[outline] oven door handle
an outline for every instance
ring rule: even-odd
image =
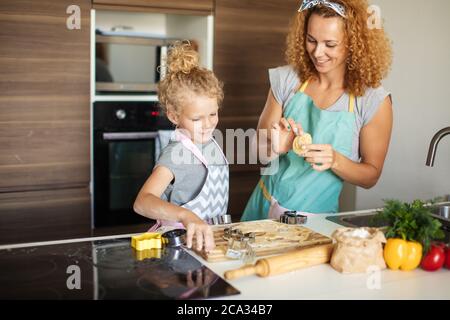
[[[106,141],[129,140],[142,140],[153,139],[159,136],[158,132],[106,132],[104,133],[103,134],[103,139]]]

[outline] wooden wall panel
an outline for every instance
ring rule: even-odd
[[[80,237],[87,237],[91,235],[90,224],[90,197],[88,188],[81,188],[79,189],[68,189],[20,192],[0,193],[0,244],[19,243],[73,238]]]
[[[256,186],[259,180],[259,170],[254,170],[242,171],[238,170],[234,171],[231,167],[230,178],[230,195],[229,193],[230,200],[228,210],[230,215],[231,213],[233,222],[238,222],[240,219],[251,194]]]
[[[3,124],[0,128],[0,144],[2,151],[0,155],[0,192],[9,192],[13,191],[39,189],[52,186],[87,186],[89,182],[89,122],[71,121],[45,121],[39,122],[33,121],[29,122],[19,121],[15,122],[11,121]]]
[[[216,0],[215,13],[214,64],[214,70],[217,75],[224,83],[225,98],[223,108],[220,112],[219,128],[223,133],[227,129],[243,129],[256,128],[259,117],[263,109],[269,89],[268,69],[279,66],[284,65],[284,54],[286,37],[290,20],[298,9],[299,1],[289,0],[278,1],[268,0],[255,1],[247,0]],[[231,166],[230,177],[230,203],[229,210],[235,220],[239,218],[259,178],[259,166],[235,164]]]
[[[40,190],[47,188],[88,185],[89,181],[89,161],[90,139],[89,135],[90,103],[90,18],[91,0],[34,1],[30,0],[0,1],[0,69],[2,73],[0,80],[0,174],[0,192],[26,190]],[[74,4],[81,8],[81,30],[69,30],[66,25],[66,21],[70,14],[66,13],[67,7]]]
[[[97,9],[106,9],[118,11],[123,11],[127,10],[132,11],[148,11],[168,13],[191,14],[209,14],[213,11],[214,5],[214,0],[163,0],[165,1],[157,0],[93,0],[93,6]]]
[[[224,107],[221,113],[221,117],[241,118],[259,116],[264,106],[269,88],[268,69],[285,64],[284,59],[285,42],[288,29],[289,21],[296,11],[299,1],[286,0],[282,1],[264,0],[260,1],[224,0],[216,0],[215,19],[214,71],[225,84],[225,94]]]

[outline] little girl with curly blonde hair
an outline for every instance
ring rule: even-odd
[[[134,203],[134,211],[151,219],[157,219],[157,224],[150,230],[155,230],[161,226],[175,226],[187,229],[186,241],[188,247],[192,247],[192,238],[196,236],[197,250],[211,250],[215,247],[212,230],[205,220],[226,214],[228,204],[229,172],[227,159],[213,137],[213,133],[218,123],[218,111],[223,99],[223,85],[212,72],[200,66],[198,53],[188,43],[178,43],[169,50],[167,61],[167,74],[159,84],[158,91],[159,101],[168,118],[177,127],[170,142],[162,151],[152,173],[141,189]]]

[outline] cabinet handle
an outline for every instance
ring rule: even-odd
[[[126,140],[143,140],[156,138],[159,135],[158,132],[129,132],[125,133],[119,132],[120,133],[114,132],[112,133],[103,133],[103,138],[105,141]]]

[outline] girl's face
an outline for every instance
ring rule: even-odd
[[[217,99],[199,95],[192,95],[182,109],[178,116],[172,116],[172,120],[180,129],[185,129],[190,136],[191,140],[196,143],[207,143],[212,137],[213,132],[217,125],[218,121],[218,106]]]
[[[341,69],[345,70],[346,66],[346,61],[348,54],[347,49],[345,44],[344,25],[342,18],[336,17],[325,18],[316,14],[312,14],[309,19],[307,30],[306,45],[306,49],[318,73],[326,74],[332,71]]]

